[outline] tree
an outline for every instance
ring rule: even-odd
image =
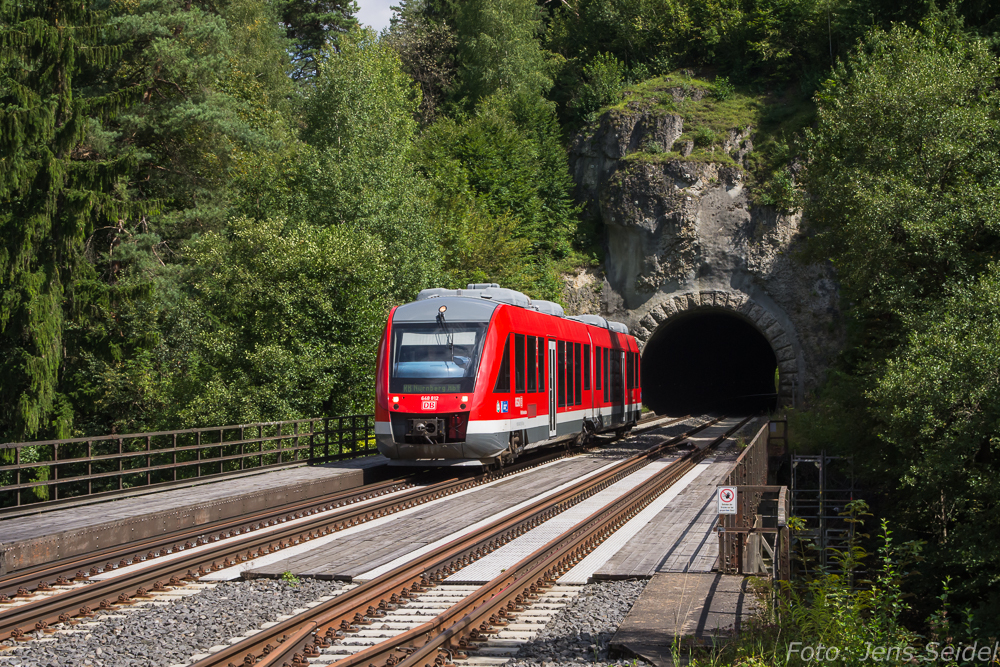
[[[106,17],[85,3],[56,0],[46,3],[0,3],[0,249],[0,407],[0,431],[8,437],[23,438],[45,433],[57,436],[68,435],[73,413],[59,385],[66,321],[85,312],[95,296],[94,273],[84,256],[86,239],[99,226],[113,226],[130,209],[116,194],[116,186],[135,162],[129,152],[110,158],[99,147],[94,123],[122,111],[135,90],[119,86],[107,77],[108,67],[122,54],[122,46],[105,26]]]
[[[425,183],[417,176],[409,157],[416,129],[415,113],[420,101],[419,89],[402,71],[398,54],[369,28],[343,35],[338,53],[328,49],[312,95],[306,100],[304,139],[312,149],[304,152],[295,172],[297,191],[290,200],[289,217],[325,225],[339,225],[357,229],[381,239],[398,267],[393,273],[394,294],[400,299],[412,297],[435,277],[438,265],[438,240],[427,223]]]
[[[1000,93],[997,88],[998,62],[984,42],[966,39],[931,23],[923,33],[899,25],[890,32],[873,31],[851,59],[841,65],[819,94],[818,128],[810,136],[808,186],[813,198],[806,212],[825,254],[833,259],[848,298],[855,303],[854,316],[877,330],[871,334],[884,339],[889,349],[897,343],[907,315],[940,297],[945,285],[975,277],[982,272],[1000,247],[1000,214],[988,195],[1000,186],[1000,150],[995,140],[1000,126]]]
[[[345,33],[359,25],[354,15],[357,11],[357,3],[353,0],[277,0],[276,7],[281,23],[285,28],[287,37],[291,45],[292,77],[295,81],[310,81],[317,75],[323,48],[329,44],[336,44],[340,35]]]
[[[502,89],[512,94],[529,93],[538,94],[547,91],[552,85],[549,61],[539,42],[539,34],[542,26],[541,13],[534,0],[470,0],[461,5],[457,19],[460,89],[458,93],[470,106]]]
[[[894,495],[903,497],[893,507],[906,526],[919,531],[930,542],[925,553],[937,575],[950,574],[955,580],[957,593],[980,608],[983,630],[996,631],[1000,610],[1000,571],[994,555],[1000,546],[1000,501],[995,480],[1000,476],[1000,438],[996,432],[1000,417],[1000,262],[993,262],[983,276],[972,284],[954,287],[940,305],[923,315],[897,353],[887,363],[870,395],[882,446],[878,450],[876,467],[898,481]]]
[[[240,218],[231,221],[227,234],[209,233],[190,243],[188,255],[193,263],[193,298],[206,317],[198,337],[198,364],[192,366],[186,385],[180,385],[179,421],[185,425],[235,423],[368,411],[371,403],[376,349],[391,302],[393,269],[384,245],[375,237],[345,227],[291,224],[281,219],[252,220]]]
[[[404,71],[420,85],[422,93],[419,114],[421,125],[427,125],[433,120],[451,87],[455,74],[455,54],[457,41],[453,26],[444,20],[434,20],[432,11],[425,0],[401,0],[400,6],[394,7],[395,12],[386,39],[399,55]]]
[[[996,630],[1000,575],[991,558],[1000,545],[988,521],[997,512],[993,482],[1000,470],[995,430],[1000,416],[1000,352],[995,344],[1000,334],[1000,213],[993,202],[1000,187],[1000,63],[984,41],[964,36],[948,15],[937,15],[917,30],[898,25],[888,32],[873,30],[848,60],[840,65],[818,95],[818,123],[808,137],[807,209],[814,251],[832,260],[838,271],[851,334],[837,386],[849,389],[839,402],[865,414],[840,409],[838,419],[870,423],[872,434],[848,447],[871,481],[902,502],[889,503],[899,526],[929,541],[927,572],[955,574],[967,604],[979,607],[982,629]]]

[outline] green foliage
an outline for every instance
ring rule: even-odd
[[[505,242],[506,249],[498,252],[498,260],[482,266],[488,272],[539,296],[556,296],[545,265],[547,258],[563,256],[570,252],[575,212],[570,200],[571,184],[552,105],[537,97],[526,94],[516,98],[498,94],[482,102],[475,115],[462,122],[442,118],[428,129],[419,142],[417,160],[438,195],[435,208],[444,239],[454,239],[464,225],[505,230],[494,239],[468,240],[476,244]],[[444,243],[448,256],[455,258],[453,241]],[[459,284],[471,274],[460,271],[452,282]],[[500,262],[499,257],[510,258],[512,263]],[[449,262],[449,272],[459,267]],[[481,216],[493,218],[487,223]]]
[[[707,147],[716,144],[720,141],[720,136],[709,127],[699,126],[694,129],[693,139],[696,146],[703,147]]]
[[[298,81],[310,81],[318,72],[320,58],[323,48],[329,44],[337,44],[339,36],[358,26],[357,21],[353,15],[357,10],[356,0],[276,0],[275,5],[278,16],[291,46],[292,78]]]
[[[593,115],[599,108],[616,104],[621,101],[624,83],[624,67],[614,56],[608,53],[600,53],[582,69],[585,83],[581,87],[578,97],[571,103],[581,117],[589,120],[593,120]]]
[[[720,101],[726,101],[732,99],[735,94],[735,87],[730,82],[728,77],[723,77],[717,76],[712,87],[712,93],[715,98]]]
[[[392,19],[386,39],[399,56],[404,72],[420,85],[422,93],[419,115],[422,126],[429,124],[437,114],[453,84],[456,66],[457,37],[454,30],[454,21],[440,21],[425,0],[402,0]]]
[[[892,490],[905,489],[905,499],[893,511],[900,527],[928,539],[927,569],[954,573],[963,584],[956,592],[964,601],[978,605],[981,620],[998,618],[987,606],[1000,602],[1000,575],[987,556],[999,547],[984,519],[996,511],[985,481],[996,477],[995,409],[996,337],[997,254],[1000,249],[1000,215],[991,200],[1000,186],[1000,149],[994,139],[1000,130],[1000,93],[996,86],[1000,63],[983,42],[963,37],[948,21],[929,20],[921,32],[898,25],[889,32],[873,31],[849,61],[841,64],[819,94],[818,126],[810,133],[807,216],[816,234],[813,250],[835,262],[849,309],[850,346],[843,360],[844,391],[838,400],[871,426],[879,440],[864,435],[852,448],[870,478]]]
[[[471,106],[503,89],[512,95],[545,93],[551,86],[550,64],[537,38],[542,26],[539,9],[534,0],[468,0],[460,5],[457,17],[459,90],[457,95]]]
[[[105,156],[88,150],[86,139],[95,122],[117,114],[133,99],[135,91],[115,85],[104,72],[120,55],[123,47],[100,28],[107,16],[79,3],[57,1],[45,4],[0,3],[0,156],[0,340],[0,432],[17,441],[40,434],[67,435],[73,420],[72,409],[59,384],[66,322],[83,315],[94,299],[101,300],[101,289],[93,289],[94,270],[84,257],[86,239],[101,225],[111,225],[132,209],[115,194],[116,184],[134,165],[133,155]]]
[[[937,297],[944,282],[977,274],[984,268],[997,244],[998,211],[981,197],[1000,183],[1000,152],[995,141],[1000,95],[993,83],[998,73],[998,63],[983,43],[943,35],[940,39],[899,26],[890,33],[871,33],[862,49],[841,67],[819,95],[819,127],[811,137],[809,184],[817,199],[808,210],[822,236],[825,252],[834,259],[842,279],[863,312],[903,313],[917,300]]]
[[[882,465],[897,481],[908,502],[902,509],[908,525],[918,526],[931,537],[931,558],[945,560],[953,572],[961,574],[955,592],[963,599],[981,597],[983,592],[998,589],[1000,573],[993,556],[998,545],[993,537],[1000,528],[1000,503],[996,498],[996,479],[1000,471],[1000,442],[995,429],[1000,420],[1000,264],[992,264],[986,274],[972,284],[954,287],[942,302],[915,322],[904,345],[890,360],[869,395],[883,445]]]
[[[281,580],[286,583],[293,587],[298,586],[300,582],[300,580],[295,574],[290,571],[286,571],[281,574]]]
[[[189,371],[188,380],[201,386],[180,412],[182,424],[243,423],[315,414],[320,405],[338,415],[367,410],[376,348],[391,301],[391,268],[382,242],[351,228],[289,225],[277,219],[255,220],[239,219],[231,221],[227,235],[208,234],[192,242],[188,255],[194,264],[193,295],[207,322],[198,339],[205,364]]]

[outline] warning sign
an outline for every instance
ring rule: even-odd
[[[736,487],[728,486],[717,487],[718,509],[718,514],[737,514],[737,491]]]

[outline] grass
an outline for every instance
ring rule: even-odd
[[[732,166],[737,164],[721,147],[731,130],[743,131],[752,127],[753,150],[747,155],[747,169],[752,183],[760,194],[755,203],[774,205],[785,210],[795,209],[796,204],[787,184],[787,166],[796,155],[796,143],[803,130],[812,123],[815,116],[815,105],[797,86],[757,93],[748,87],[724,86],[718,89],[714,83],[683,71],[649,79],[627,87],[622,102],[599,110],[598,116],[604,112],[635,113],[636,106],[648,113],[675,114],[684,118],[684,132],[673,146],[647,145],[640,151],[628,155],[626,159],[650,163],[673,161],[708,162]],[[693,141],[696,147],[689,156],[683,156],[680,151],[686,141]],[[675,100],[672,91],[678,89],[685,94],[683,99]],[[695,100],[692,95],[697,90],[704,92],[701,100]]]

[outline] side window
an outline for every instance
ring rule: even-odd
[[[573,379],[574,375],[573,358],[573,343],[567,342],[566,347],[566,405],[570,406],[574,405],[574,398]]]
[[[603,391],[604,393],[603,398],[605,403],[610,402],[609,363],[609,348],[603,348],[603,370],[604,374],[603,381]]]
[[[601,381],[601,371],[602,365],[601,352],[602,348],[599,346],[594,346],[594,356],[593,361],[594,365],[593,370],[594,391],[600,390],[602,386]]]
[[[510,334],[508,336],[504,349],[501,363],[494,389],[494,393],[508,393],[510,390]]]
[[[591,368],[591,360],[590,345],[585,344],[583,347],[583,361],[584,365],[583,384],[583,388],[586,392],[590,390]]]
[[[575,398],[574,405],[578,405],[582,404],[582,375],[581,371],[582,365],[582,351],[580,343],[574,343],[574,393]]]
[[[546,343],[546,339],[542,337],[537,338],[538,346],[538,381],[537,386],[539,392],[544,392],[546,389],[546,361],[548,357]]]
[[[515,348],[515,393],[525,393],[526,377],[525,339],[525,335],[521,334],[514,334]]]
[[[557,371],[558,377],[558,407],[566,407],[566,366],[565,343],[562,341],[557,341],[557,363],[558,367]]]
[[[538,376],[536,367],[537,365],[537,353],[536,338],[533,336],[528,336],[526,340],[527,344],[527,356],[526,377],[527,383],[526,392],[533,393],[537,391],[537,380]]]

